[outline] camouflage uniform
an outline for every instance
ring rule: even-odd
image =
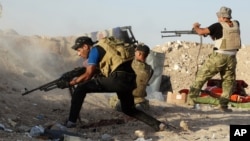
[[[188,95],[188,104],[193,105],[196,99],[199,95],[201,89],[206,81],[208,80],[218,73],[220,73],[222,80],[222,86],[223,92],[221,96],[219,104],[223,107],[227,107],[227,105],[229,102],[229,98],[233,90],[236,77],[236,65],[237,63],[236,56],[234,55],[221,54],[216,52],[212,52],[214,53],[210,54],[208,59],[203,66],[198,72],[195,80],[190,88],[190,91]]]
[[[218,18],[218,22],[211,25],[205,30],[201,30],[199,23],[195,23],[193,28],[196,32],[200,30],[200,35],[210,35],[215,42],[214,46],[214,50],[212,54],[210,54],[207,60],[203,66],[198,72],[195,80],[190,88],[190,91],[188,97],[188,104],[193,105],[195,101],[196,101],[201,89],[206,81],[213,77],[219,72],[221,77],[222,83],[222,87],[223,91],[221,96],[219,100],[220,110],[227,112],[232,112],[228,109],[228,105],[230,98],[235,86],[236,72],[236,66],[237,64],[236,55],[241,46],[240,29],[239,22],[235,20],[231,21],[232,16],[231,15],[232,10],[229,7],[221,7],[219,12],[216,13]]]
[[[148,82],[152,75],[153,71],[153,70],[149,64],[139,61],[135,59],[134,59],[132,63],[132,67],[135,72],[136,76],[136,87],[133,91],[133,93],[135,105],[143,109],[144,110],[148,110],[149,108],[149,102],[145,97],[147,96],[146,89]],[[120,111],[120,104],[118,99],[117,96],[114,96],[109,99],[109,103],[111,107],[119,111]]]
[[[140,105],[144,108],[142,109],[149,109],[149,103],[147,99],[145,99],[146,95],[147,97],[146,88],[148,84],[148,80],[149,81],[152,75],[153,71],[151,67],[151,66],[144,62],[139,61],[135,59],[134,59],[132,63],[132,67],[136,74],[136,87],[133,91],[134,100],[135,104],[142,104]]]

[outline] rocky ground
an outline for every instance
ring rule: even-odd
[[[37,36],[28,37],[19,35],[14,32],[6,32],[1,34],[0,51],[0,108],[0,141],[59,140],[59,135],[55,133],[47,135],[46,137],[32,137],[30,133],[32,127],[39,126],[48,131],[60,130],[60,133],[69,134],[64,138],[76,139],[72,136],[80,136],[81,140],[92,141],[106,140],[111,141],[171,141],[175,140],[182,141],[229,141],[229,129],[231,124],[249,124],[250,120],[250,114],[249,109],[243,108],[233,108],[233,113],[223,113],[214,109],[212,105],[200,105],[202,110],[191,110],[189,106],[170,104],[165,101],[161,101],[154,99],[150,99],[150,111],[145,111],[162,121],[167,121],[177,128],[160,132],[156,132],[150,127],[141,122],[126,116],[122,113],[112,110],[108,104],[108,98],[114,94],[91,94],[87,95],[86,100],[82,108],[77,128],[70,129],[66,129],[61,125],[68,116],[70,103],[70,96],[67,90],[55,89],[48,92],[36,91],[27,95],[23,96],[24,88],[31,89],[51,81],[59,77],[62,73],[70,70],[80,64],[75,54],[69,48],[76,37],[57,37],[53,38]],[[198,66],[202,65],[207,56],[212,50],[210,45],[204,44],[201,48],[199,43],[191,42],[178,41],[174,42],[169,42],[160,46],[152,47],[152,50],[165,53],[165,61],[163,73],[169,80],[165,86],[163,96],[169,91],[176,93],[181,89],[189,87],[194,78]],[[247,83],[250,83],[250,79],[248,70],[250,61],[248,53],[250,51],[250,47],[243,47],[239,52],[237,56],[238,60],[237,75],[237,79],[243,80]],[[246,88],[247,93],[250,93],[249,88]]]

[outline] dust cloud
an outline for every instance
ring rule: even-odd
[[[21,36],[17,34],[14,30],[5,30],[0,33],[0,63],[1,69],[0,76],[1,76],[0,83],[10,86],[15,86],[15,89],[21,89],[25,85],[32,87],[36,86],[39,84],[56,79],[61,76],[65,72],[71,70],[76,67],[80,65],[76,63],[79,58],[73,51],[71,51],[69,46],[72,45],[66,38],[60,38],[56,39],[47,37],[35,36]]]

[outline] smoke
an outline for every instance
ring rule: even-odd
[[[65,72],[73,69],[73,66],[76,66],[76,61],[72,59],[73,55],[68,55],[70,54],[67,50],[63,50],[63,46],[59,40],[45,39],[41,37],[37,36],[33,36],[27,37],[29,36],[11,35],[4,35],[0,33],[0,74],[1,80],[0,78],[0,83],[8,83],[15,87],[23,88],[26,85],[33,87],[46,82],[49,82],[59,77]],[[34,82],[39,82],[35,84]],[[65,56],[66,53],[68,56]]]
[[[47,56],[43,50],[44,49],[39,48],[35,48],[31,42],[25,39],[13,36],[10,38],[6,37],[2,37],[0,40],[1,40],[1,45],[2,55],[1,62],[3,63],[1,69],[4,69],[4,71],[15,74],[17,74],[21,75],[26,72],[30,72],[31,73],[35,76],[39,76],[38,73],[43,73],[43,76],[48,77],[50,76],[47,74],[44,75],[43,71],[44,67],[41,65],[45,63],[44,58]]]

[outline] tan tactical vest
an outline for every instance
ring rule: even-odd
[[[236,21],[232,21],[233,23],[233,27],[231,27],[225,22],[221,22],[222,28],[223,26],[223,34],[222,38],[221,38],[217,40],[215,40],[215,47],[216,47],[220,50],[231,50],[240,49],[241,47],[240,31],[239,26]]]
[[[103,58],[99,64],[100,68],[100,70],[104,76],[108,77],[108,75],[114,71],[118,66],[127,61],[132,60],[133,60],[134,56],[135,49],[134,46],[123,42],[123,41],[116,39],[113,37],[106,37],[101,39],[100,39],[97,44],[98,45],[102,47],[106,52]]]
[[[133,95],[135,98],[135,102],[139,103],[140,102],[144,101],[144,97],[145,98],[147,94],[146,93],[146,88],[151,77],[153,72],[153,70],[150,65],[147,64],[139,61],[135,59],[134,59],[132,63],[132,67],[136,74],[136,85],[137,85],[135,89],[133,91]]]

